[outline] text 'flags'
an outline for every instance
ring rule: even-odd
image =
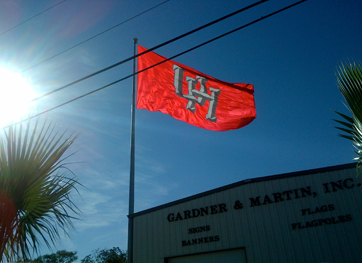
[[[137,108],[153,111],[160,111],[177,119],[208,130],[221,131],[231,130],[240,128],[250,123],[256,118],[256,114],[254,98],[254,87],[250,84],[234,84],[218,80],[179,63],[170,60],[138,74],[137,95]],[[138,72],[167,59],[153,52],[149,52],[138,57]],[[144,47],[138,45],[138,54],[147,51]]]

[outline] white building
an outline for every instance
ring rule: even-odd
[[[207,262],[256,262],[362,262],[362,176],[356,177],[355,163],[337,166],[245,180],[137,213],[132,216],[134,221],[134,262],[141,263],[150,262],[154,263]]]

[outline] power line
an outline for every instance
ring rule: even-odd
[[[13,124],[14,125],[34,118],[49,112],[70,103],[85,97],[99,91],[125,80],[133,76],[164,63],[175,58],[194,50],[219,39],[235,32],[252,25],[265,19],[282,12],[295,6],[307,1],[308,0],[302,0],[278,10],[260,18],[253,21],[228,32],[211,39],[196,46],[180,53],[164,60],[151,66],[132,74],[101,87],[90,92],[84,94],[54,107],[34,115],[23,120]],[[151,50],[147,50],[149,51],[138,54],[140,55],[145,54]],[[4,129],[10,126],[9,125],[0,129]]]
[[[63,0],[43,11],[24,21],[16,25],[5,31],[1,33],[0,32],[0,36],[12,30],[29,21],[42,14],[59,5],[66,1],[67,0]]]
[[[243,8],[236,11],[211,22],[197,28],[181,35],[172,39],[162,43],[146,51],[136,55],[130,57],[112,65],[77,80],[60,87],[33,99],[32,101],[35,101],[54,93],[64,89],[77,83],[104,72],[122,64],[138,57],[142,55],[157,49],[189,35],[212,25],[232,16],[256,6],[265,2],[270,1],[268,0],[262,0]]]
[[[115,25],[91,37],[85,40],[80,42],[77,44],[70,47],[38,63],[20,72],[22,73],[39,65],[56,57],[74,48],[91,40],[115,28],[138,17],[160,6],[165,3],[170,1],[171,0],[167,0],[146,10],[134,16]]]

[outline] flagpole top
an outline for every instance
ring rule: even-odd
[[[138,39],[136,38],[134,38],[134,43],[137,43],[138,41]]]

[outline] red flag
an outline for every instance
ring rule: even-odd
[[[138,74],[137,108],[153,111],[159,111],[170,115],[175,118],[196,126],[210,130],[221,131],[231,130],[240,128],[252,122],[256,117],[255,105],[253,93],[254,91],[253,85],[247,84],[234,84],[218,80],[179,63],[170,60],[166,62]],[[142,70],[167,59],[153,52],[148,52],[138,58],[138,71]],[[138,46],[138,54],[147,51],[144,47]]]

